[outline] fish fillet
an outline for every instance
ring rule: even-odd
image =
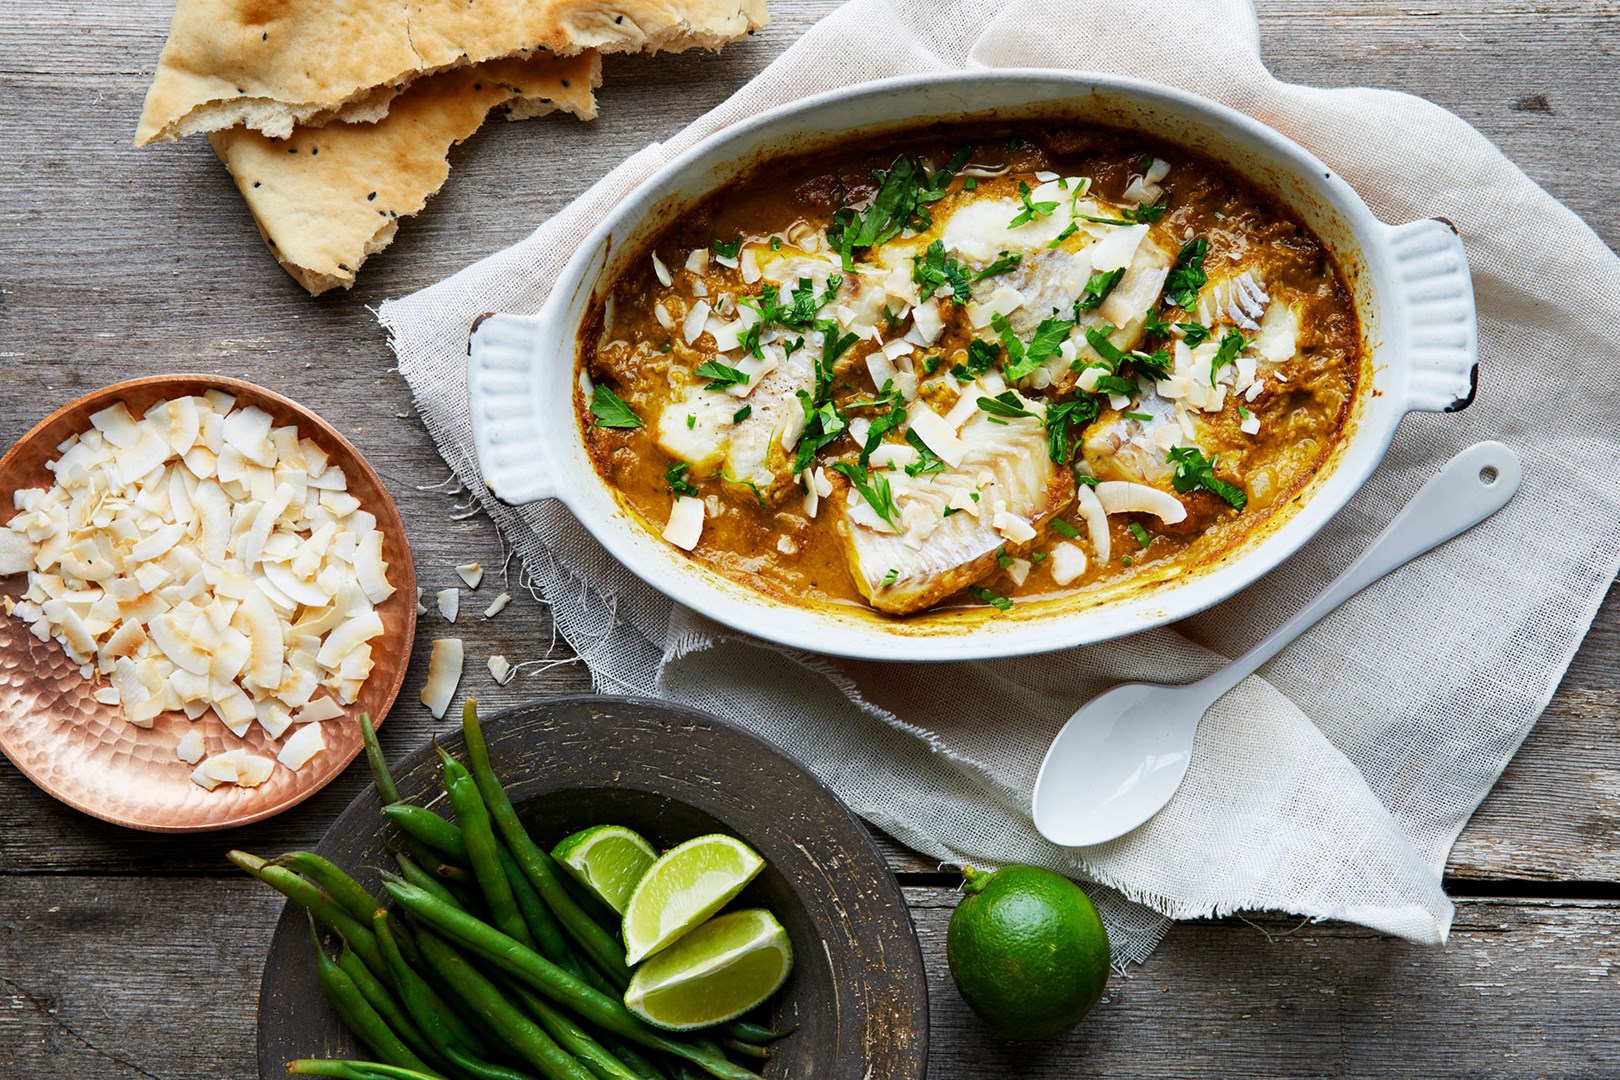
[[[997,554],[1004,548],[1017,551],[1025,545],[1005,534],[1020,532],[1020,523],[1034,529],[1063,510],[1074,497],[1074,481],[1069,471],[1050,462],[1044,425],[1040,419],[1014,419],[1000,425],[978,411],[962,427],[959,437],[968,448],[959,466],[912,479],[901,472],[885,473],[894,490],[902,531],[897,533],[871,526],[864,499],[852,489],[845,506],[845,548],[848,565],[857,586],[874,608],[892,614],[907,614],[923,609],[997,572]],[[1004,527],[1005,531],[997,530],[998,514]]]

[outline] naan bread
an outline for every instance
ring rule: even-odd
[[[499,60],[449,70],[420,79],[397,97],[384,117],[373,123],[336,121],[320,127],[295,129],[289,138],[273,138],[243,127],[212,133],[210,140],[241,191],[269,248],[282,266],[312,294],[352,284],[363,260],[391,243],[400,219],[418,213],[448,177],[448,151],[476,131],[492,109],[504,106],[525,117],[558,110],[586,120],[595,116],[594,88],[600,84],[601,57],[592,51],[578,56]]]
[[[241,126],[285,139],[296,125],[313,126],[332,120],[378,119],[395,96],[419,76],[494,59],[601,52],[650,52],[719,47],[766,24],[766,0],[179,0],[138,127],[136,145]]]

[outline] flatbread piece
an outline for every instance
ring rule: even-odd
[[[269,248],[285,270],[313,294],[351,285],[363,260],[392,242],[400,220],[420,211],[449,175],[448,151],[478,129],[491,110],[507,106],[524,117],[558,110],[586,120],[595,116],[594,88],[601,83],[601,56],[591,51],[577,56],[501,60],[455,68],[417,80],[394,100],[385,117],[373,123],[335,121],[320,127],[295,129],[288,138],[273,138],[243,127],[212,133],[211,143],[237,183]]]
[[[649,52],[720,47],[767,23],[765,0],[300,0],[177,0],[168,38],[149,89],[135,139],[137,145],[240,126],[285,139],[296,125],[313,126],[332,120],[377,119],[394,97],[419,76],[496,59],[584,52]]]

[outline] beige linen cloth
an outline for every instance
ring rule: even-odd
[[[1261,65],[1255,12],[1246,0],[1176,0],[1154,9],[1153,34],[1114,32],[1140,23],[1140,5],[1119,0],[854,0],[812,29],[748,86],[665,144],[647,148],[613,171],[523,242],[379,312],[441,453],[469,488],[480,492],[464,397],[468,324],[483,310],[537,311],[561,264],[606,210],[663,161],[725,125],[799,96],[892,74],[970,67],[1046,67],[1103,70],[1159,80],[1214,98],[1272,125],[1316,152],[1391,223],[1440,214],[1457,223],[1468,245],[1480,309],[1482,368],[1477,402],[1460,415],[1415,414],[1404,421],[1384,466],[1312,545],[1241,595],[1178,627],[1054,655],[980,663],[900,666],[833,661],[763,647],[678,608],[615,563],[555,501],[515,509],[482,499],[602,691],[673,698],[731,719],[795,755],[867,819],[943,863],[1037,862],[1092,881],[1120,963],[1145,958],[1174,919],[1262,908],[1354,922],[1419,942],[1443,943],[1454,912],[1440,881],[1449,847],[1547,703],[1620,563],[1620,393],[1613,333],[1620,324],[1620,259],[1460,118],[1410,95],[1367,89],[1322,90],[1276,82]],[[1204,720],[1187,780],[1166,810],[1131,835],[1098,847],[1060,850],[1031,827],[1028,797],[1044,748],[1078,704],[1121,679],[1193,680],[1280,623],[1357,554],[1443,461],[1479,438],[1503,439],[1525,458],[1523,490],[1505,512],[1356,597],[1217,704]]]

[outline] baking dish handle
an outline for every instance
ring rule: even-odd
[[[1476,394],[1478,374],[1478,346],[1475,302],[1464,245],[1455,227],[1447,220],[1436,217],[1391,228],[1388,233],[1394,282],[1392,311],[1395,329],[1403,342],[1406,361],[1404,411],[1456,412],[1468,406]]]
[[[491,312],[474,321],[468,345],[468,399],[474,444],[483,481],[495,497],[511,505],[559,497],[543,437],[544,424],[537,407],[536,380],[541,376],[535,366],[542,360],[544,310],[534,317]]]

